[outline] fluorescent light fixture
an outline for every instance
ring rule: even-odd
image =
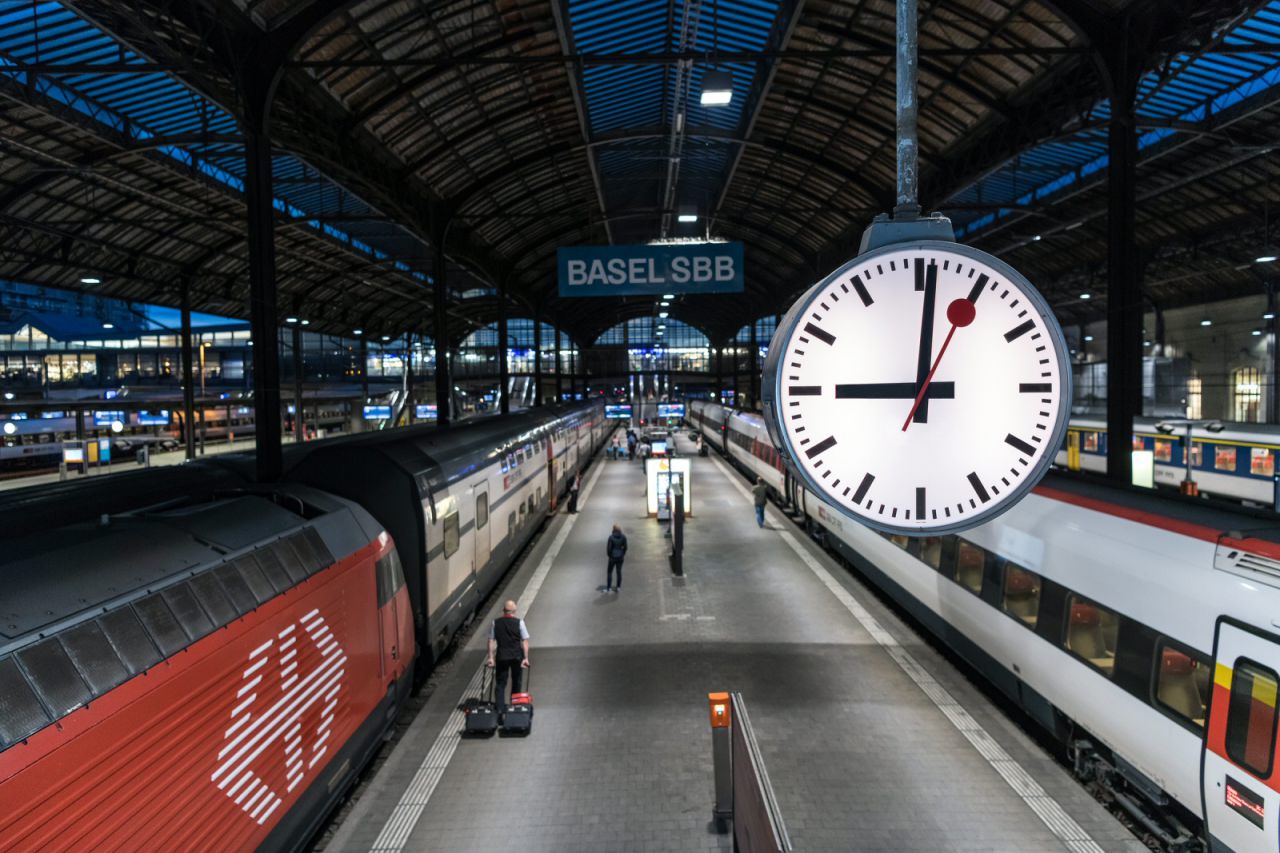
[[[1276,315],[1273,311],[1267,311],[1262,315],[1263,319],[1268,319],[1266,320],[1274,319]]]
[[[696,223],[698,219],[697,215],[694,213],[680,213],[677,218],[679,223]]]
[[[294,324],[298,323],[298,318],[294,317],[287,317],[285,321],[288,324]]]
[[[1084,341],[1087,342],[1092,342],[1095,338],[1091,335],[1087,335],[1085,336],[1084,337]]]
[[[684,114],[682,110],[676,113],[675,122],[675,129],[677,133],[681,132],[683,130],[684,122]]]
[[[96,277],[83,277],[79,280],[82,284],[91,285],[96,285],[101,283],[100,279]]]
[[[355,336],[359,336],[363,335],[363,330],[358,328],[353,330],[353,335]]]
[[[662,319],[665,319],[669,316],[669,312],[660,312],[658,316]]]
[[[1261,329],[1253,329],[1251,333],[1254,336],[1260,336],[1262,333]]]
[[[1088,300],[1091,298],[1091,294],[1088,292],[1082,292],[1079,297],[1082,300]]]
[[[4,392],[4,400],[12,400],[16,397],[13,392]]]
[[[1080,227],[1084,224],[1083,220],[1071,224],[1062,229],[1065,231],[1070,231],[1076,229]]]
[[[667,307],[670,305],[670,301],[664,300],[660,302],[660,307]]]
[[[722,106],[730,103],[733,95],[733,76],[731,72],[725,71],[708,71],[703,75],[700,102],[702,106]]]
[[[382,337],[381,335],[381,340],[385,342],[390,340],[390,336],[388,335],[383,335]]]
[[[6,421],[4,425],[3,430],[6,435],[14,435],[17,431],[17,426],[14,422],[10,421]]]
[[[299,324],[303,326],[308,326],[310,323],[310,321],[306,319],[302,319]]]
[[[1144,346],[1151,346],[1151,341],[1149,340],[1144,340]]]
[[[1210,318],[1206,317],[1200,320],[1200,326],[1205,327],[1211,326],[1212,322]]]
[[[1035,235],[1031,238],[1033,242],[1037,242],[1041,240],[1042,236],[1038,234],[1036,235]]]
[[[109,322],[104,322],[101,327],[105,330],[109,330],[114,329],[114,324]]]
[[[670,300],[675,298],[673,294],[663,294],[663,299]]]
[[[1255,258],[1255,263],[1269,263],[1274,262],[1279,258],[1274,255],[1263,255]]]

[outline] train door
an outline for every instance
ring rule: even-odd
[[[489,561],[491,550],[488,484],[483,482],[475,488],[475,519],[474,570],[477,574],[481,572]]]
[[[1202,789],[1207,831],[1213,851],[1280,851],[1280,770],[1277,766],[1277,694],[1280,689],[1280,638],[1221,618],[1218,623],[1215,647],[1215,662],[1202,762]]]
[[[556,452],[557,441],[549,437],[547,441],[547,459],[549,512],[554,513],[557,508],[557,486],[558,478]]]

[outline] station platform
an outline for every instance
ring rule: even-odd
[[[721,459],[693,457],[692,441],[680,438],[680,451],[692,457],[693,514],[687,522],[683,579],[669,572],[664,526],[645,516],[643,464],[597,459],[585,479],[579,514],[556,516],[501,598],[515,597],[531,634],[534,728],[529,738],[462,739],[461,701],[478,691],[488,628],[478,629],[445,667],[422,711],[324,846],[329,851],[680,851],[733,849],[730,835],[718,834],[712,818],[713,776],[706,693],[726,689],[743,693],[790,839],[796,851],[1143,851],[1145,847],[981,693],[773,506],[764,529],[757,527],[744,478]],[[605,593],[605,541],[614,522],[621,525],[630,543],[622,592]]]

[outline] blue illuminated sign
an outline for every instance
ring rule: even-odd
[[[420,420],[433,419],[437,418],[437,406],[433,404],[417,404],[415,407],[415,417]]]
[[[137,413],[137,421],[139,425],[145,425],[165,426],[169,425],[170,419],[170,414],[169,410],[164,410],[150,411],[142,410]]]
[[[127,422],[126,414],[122,411],[93,411],[93,423],[95,427],[110,427],[115,420],[123,423]]]
[[[739,242],[716,243],[562,247],[557,250],[560,297],[713,293],[735,293],[744,291],[743,244]]]
[[[388,405],[367,405],[363,407],[363,417],[367,420],[387,420],[391,418],[391,407]]]

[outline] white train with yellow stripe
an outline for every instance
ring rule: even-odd
[[[689,419],[745,472],[765,478],[814,534],[984,676],[1056,741],[1081,778],[1105,784],[1145,840],[1166,851],[1280,851],[1280,746],[1277,742],[1277,691],[1280,687],[1280,521],[1271,513],[1145,492],[1112,489],[1052,474],[1033,493],[998,519],[956,536],[913,538],[883,536],[849,520],[819,501],[786,474],[758,415],[723,411],[718,416],[693,402]]]

